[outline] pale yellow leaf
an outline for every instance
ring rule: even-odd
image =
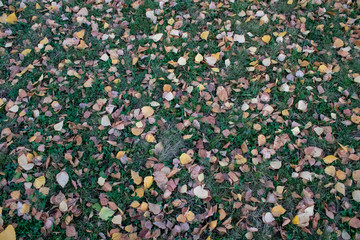
[[[182,153],[180,157],[180,161],[183,165],[190,164],[188,163],[192,162],[192,160],[190,156],[186,153]]]
[[[285,209],[280,205],[273,207],[271,212],[273,216],[278,217],[285,213],[286,211],[286,209]]]
[[[8,225],[5,229],[5,230],[0,233],[0,239],[3,240],[16,240],[16,233],[13,226],[12,225]]]
[[[36,189],[38,189],[43,186],[45,185],[46,180],[44,176],[39,176],[41,177],[36,178],[33,184]]]
[[[201,39],[207,40],[207,39],[209,35],[209,31],[204,31],[203,33],[202,31],[200,38],[201,36]]]

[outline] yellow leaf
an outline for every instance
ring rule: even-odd
[[[39,43],[44,45],[50,42],[48,40],[46,36],[44,39],[40,41],[41,42]]]
[[[194,220],[195,216],[193,212],[191,211],[190,211],[186,213],[185,216],[188,222],[189,221],[190,222]]]
[[[271,39],[271,36],[269,35],[265,35],[262,37],[262,41],[266,43],[269,43]]]
[[[212,68],[212,71],[217,72],[219,72],[219,68]]]
[[[144,195],[144,189],[142,188],[138,188],[134,191],[136,192],[131,196],[135,196],[135,193],[137,197],[142,198]]]
[[[280,205],[273,207],[271,212],[274,217],[278,217],[285,213],[286,211],[286,209],[285,209]]]
[[[140,206],[140,203],[138,201],[134,201],[129,205],[133,208],[136,208]]]
[[[333,155],[330,155],[323,158],[323,159],[326,164],[331,164],[333,162],[338,159],[338,158]]]
[[[296,225],[299,224],[299,218],[297,214],[292,220],[292,223]]]
[[[145,138],[147,142],[150,142],[151,143],[155,141],[155,137],[151,134],[147,134]]]
[[[21,52],[24,56],[26,56],[33,50],[31,49],[26,49]]]
[[[144,189],[146,189],[150,188],[153,183],[154,179],[154,177],[152,176],[146,176],[144,179]]]
[[[41,9],[41,7],[37,2],[36,4],[36,9],[39,10]]]
[[[80,31],[75,33],[76,35],[79,39],[83,39],[85,32],[84,28],[83,30]]]
[[[201,33],[201,39],[207,40],[209,33],[209,31],[205,31]]]
[[[192,161],[191,157],[187,154],[186,153],[182,153],[180,157],[180,162],[184,165],[189,164],[191,161],[192,163]]]
[[[171,25],[176,21],[172,18],[168,20],[168,24]]]
[[[29,214],[30,208],[30,204],[23,204],[21,211],[21,213],[27,214],[28,212]]]
[[[16,233],[13,226],[12,225],[8,225],[3,232],[0,233],[0,239],[3,240],[16,240]]]
[[[293,0],[288,0],[287,3],[289,5],[293,4]]]
[[[144,115],[145,118],[147,118],[153,115],[154,113],[154,111],[152,107],[148,106],[143,106],[141,110],[143,115]]]
[[[146,210],[147,212],[148,207],[148,203],[144,202],[142,203],[141,203],[140,207],[141,211],[145,212]]]
[[[279,33],[279,35],[277,36],[282,37],[283,37],[288,33],[286,31]]]
[[[318,71],[322,72],[320,73],[325,73],[325,72],[327,69],[326,65],[323,65],[323,64],[319,66]]]
[[[209,226],[211,229],[215,229],[217,225],[217,220],[214,220],[209,223]]]
[[[195,63],[201,63],[199,62],[203,61],[203,56],[199,53],[198,53],[195,58]]]
[[[78,46],[77,47],[77,48],[82,50],[88,47],[88,45],[84,42],[86,41],[81,40]]]
[[[126,151],[119,151],[116,156],[116,159],[120,159],[119,160],[125,155]]]
[[[34,185],[35,188],[38,189],[43,186],[45,185],[46,180],[44,176],[39,176],[41,177],[36,178],[33,185]]]
[[[13,24],[17,21],[17,17],[15,13],[15,12],[7,16],[6,21],[8,23]]]

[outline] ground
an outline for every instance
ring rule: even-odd
[[[136,0],[94,0],[34,1],[0,0],[0,239],[315,239],[360,239],[360,97],[360,2],[353,0],[274,0],[270,1],[250,0]]]

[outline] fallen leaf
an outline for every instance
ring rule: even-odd
[[[151,39],[155,42],[157,42],[162,38],[163,34],[162,33],[158,33],[160,34],[156,34],[148,37]]]
[[[216,93],[220,100],[224,102],[228,100],[228,94],[226,90],[223,86],[219,86],[217,89],[217,92]]]
[[[198,53],[195,58],[195,63],[201,63],[199,62],[203,61],[203,56],[199,53]]]
[[[204,31],[203,33],[202,31],[200,38],[201,36],[201,39],[207,40],[207,39],[209,35],[209,31]]]
[[[111,217],[113,216],[115,212],[109,208],[107,207],[102,207],[99,213],[99,217],[103,220],[106,221]]]
[[[180,160],[181,164],[185,165],[190,163],[191,161],[192,163],[192,160],[190,156],[186,153],[182,153],[180,157]]]
[[[5,229],[5,230],[0,233],[0,240],[16,240],[16,233],[13,226],[12,225],[8,225]]]
[[[360,190],[355,190],[352,192],[352,196],[353,198],[356,202],[360,202]]]
[[[62,121],[54,125],[55,132],[56,131],[61,131],[63,127],[63,122],[65,121]]]
[[[186,65],[187,62],[186,58],[182,57],[180,57],[177,62],[180,66],[182,66]]]
[[[278,217],[282,215],[286,212],[286,209],[285,209],[280,205],[273,207],[271,212],[273,216]]]
[[[326,164],[330,164],[334,162],[334,161],[338,159],[338,158],[332,155],[329,155],[323,158],[323,159]]]
[[[354,218],[351,218],[349,222],[349,226],[357,229],[360,228],[360,220],[356,217],[352,217]]]
[[[112,218],[112,223],[117,225],[121,225],[122,223],[122,216],[121,215],[117,215]]]
[[[59,185],[63,188],[65,187],[69,180],[69,175],[66,173],[68,172],[62,171],[56,175],[56,179]]]
[[[270,212],[269,212],[265,213],[265,214],[263,218],[263,220],[265,224],[269,224],[275,221],[274,217],[273,216]]]
[[[234,41],[237,42],[241,43],[245,43],[245,36],[243,35],[235,34],[234,37]]]
[[[338,48],[343,47],[344,46],[344,42],[339,38],[335,38],[337,39],[334,41],[333,47]]]
[[[111,126],[111,123],[109,117],[106,115],[104,115],[101,120],[101,125],[106,127],[107,126]]]
[[[7,16],[6,21],[8,23],[13,24],[17,21],[17,17],[14,11],[13,13]]]
[[[140,176],[139,177],[139,173],[132,170],[131,171],[131,177],[136,185],[138,185],[142,183],[143,178]]]
[[[23,169],[27,171],[32,169],[34,167],[34,163],[28,161],[27,156],[26,158],[25,154],[22,154],[18,159],[18,163]]]
[[[269,35],[265,35],[262,37],[262,41],[266,43],[269,43],[271,39],[271,36]]]
[[[21,52],[24,56],[26,56],[33,50],[31,49],[26,49]]]
[[[153,183],[154,179],[154,177],[152,176],[146,176],[144,179],[144,189],[146,189],[150,188]]]
[[[337,182],[335,185],[335,189],[340,193],[345,196],[345,185],[343,183]]]
[[[99,58],[103,61],[108,61],[109,57],[106,53],[104,54]]]
[[[306,112],[307,110],[308,105],[305,101],[301,100],[300,100],[297,105],[297,109],[302,110],[300,111]]]
[[[141,110],[143,115],[144,115],[145,118],[147,118],[153,115],[154,113],[154,111],[152,107],[148,106],[143,106]]]
[[[201,199],[205,199],[209,197],[209,195],[208,191],[203,188],[203,186],[198,186],[196,187],[195,187],[193,191],[194,191],[194,193],[197,197]]]
[[[44,176],[39,176],[41,177],[36,178],[33,184],[36,189],[38,189],[43,186],[45,185],[46,180]]]

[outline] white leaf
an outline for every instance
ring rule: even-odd
[[[230,66],[230,62],[231,63],[229,59],[227,59],[226,58],[225,63],[226,68]]]
[[[101,125],[106,126],[111,126],[111,123],[109,117],[106,115],[104,115],[101,120]]]
[[[64,188],[66,184],[67,184],[69,180],[69,177],[67,173],[68,172],[62,171],[56,175],[56,179],[59,185],[63,187],[61,188]]]
[[[182,66],[186,65],[186,61],[187,62],[185,58],[184,57],[180,57],[177,62],[178,62],[178,64]]]
[[[30,170],[34,167],[34,163],[28,163],[28,160],[25,155],[26,154],[22,154],[18,159],[18,163],[23,169],[27,171]]]
[[[205,199],[209,197],[209,195],[208,191],[203,188],[203,186],[198,186],[196,187],[195,187],[193,191],[194,191],[194,193],[197,197],[201,199]]]
[[[245,43],[245,37],[246,36],[242,35],[235,34],[234,37],[234,41],[237,42],[241,43]]]
[[[262,60],[262,64],[267,67],[271,65],[271,58],[270,57],[268,58],[264,58],[266,59]]]
[[[102,55],[100,59],[103,61],[107,61],[109,58],[109,57],[106,53]]]
[[[302,111],[305,112],[307,111],[307,107],[308,105],[305,101],[301,100],[298,102],[298,104],[297,108]]]
[[[155,42],[157,42],[162,38],[163,34],[164,33],[158,33],[160,34],[156,34],[148,37],[151,39]]]
[[[56,131],[61,131],[63,127],[63,121],[60,122],[54,125],[55,132]]]

